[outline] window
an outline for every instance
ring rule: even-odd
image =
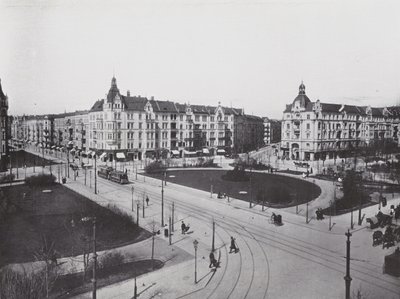
[[[214,122],[215,121],[215,117],[213,116],[211,116],[210,119],[211,122]]]
[[[309,130],[310,130],[310,124],[308,122],[306,125],[306,129]]]
[[[307,119],[310,119],[310,114],[307,114]]]
[[[200,119],[199,115],[195,115],[195,120],[197,123]]]
[[[205,122],[207,121],[207,116],[202,116],[202,121]]]

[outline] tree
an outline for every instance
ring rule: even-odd
[[[362,184],[362,180],[361,175],[356,173],[354,170],[349,170],[346,174],[343,181],[343,198],[339,201],[344,208],[348,208],[353,207],[357,205],[363,201],[364,195]]]
[[[34,254],[35,259],[38,261],[45,261],[44,279],[46,299],[47,297],[48,299],[50,290],[52,286],[58,277],[57,270],[57,259],[54,241],[49,243],[45,235],[41,235],[41,246]]]

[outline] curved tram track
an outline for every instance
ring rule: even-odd
[[[221,216],[214,212],[208,211],[187,202],[184,198],[197,198],[199,197],[189,195],[180,189],[175,187],[170,183],[168,188],[183,195],[178,197],[184,199],[178,199],[164,194],[164,204],[174,202],[179,205],[179,210],[195,218],[208,221],[213,217],[218,223],[218,227],[222,229],[229,235],[228,231],[236,232],[244,241],[244,232],[257,243],[263,253],[266,272],[268,279],[265,288],[263,298],[267,298],[270,276],[269,262],[264,245],[272,246],[291,254],[318,264],[335,271],[343,273],[345,265],[345,259],[336,252],[331,250],[291,236],[279,234],[267,225],[261,229],[258,227],[243,221],[239,222],[235,218],[228,216]],[[374,270],[369,267],[353,263],[352,266],[353,277],[366,283],[374,285],[398,296],[399,284],[393,279],[376,275]],[[152,202],[161,206],[161,197],[160,192],[152,188],[159,188],[159,180],[149,178],[146,182],[138,182],[134,189],[142,192],[146,190],[147,194],[151,195],[153,199],[158,199]],[[227,263],[221,276],[218,283],[207,298],[210,298],[222,284],[225,278],[228,265],[228,257]],[[248,296],[253,283],[255,266],[253,262],[252,273],[252,278],[248,284],[247,290],[245,296]],[[108,181],[100,179],[102,184],[115,188],[116,184]],[[119,188],[125,191],[130,195],[130,186],[123,185]],[[246,241],[244,242],[250,251],[254,263],[254,252]],[[239,274],[236,281],[239,281],[241,274]],[[137,186],[143,183],[147,185],[147,188],[143,185]],[[245,225],[249,225],[249,229],[245,229]],[[244,270],[240,265],[240,273]],[[156,183],[151,184],[151,180]],[[232,295],[234,288],[230,292]],[[194,216],[193,212],[197,212]],[[226,228],[222,227],[226,224]],[[125,207],[126,210],[131,210]],[[266,220],[269,217],[265,216]],[[381,282],[378,285],[377,281]],[[151,188],[148,188],[149,184]]]

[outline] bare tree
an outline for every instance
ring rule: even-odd
[[[41,246],[38,250],[34,252],[34,256],[37,261],[44,261],[45,263],[44,277],[45,289],[46,298],[48,298],[52,286],[58,277],[57,270],[57,259],[56,252],[54,248],[55,242],[48,242],[46,235],[41,235]]]

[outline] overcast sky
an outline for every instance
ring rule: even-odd
[[[0,0],[0,76],[4,92],[9,96],[10,114],[51,113],[89,109],[96,100],[104,97],[108,90],[114,72],[122,94],[130,89],[132,95],[152,96],[160,100],[171,100],[184,103],[216,105],[220,100],[223,105],[244,108],[246,113],[280,119],[286,104],[291,103],[298,93],[298,85],[304,80],[307,95],[314,101],[377,106],[400,104],[400,1],[386,1],[258,0],[140,0],[68,0]]]

